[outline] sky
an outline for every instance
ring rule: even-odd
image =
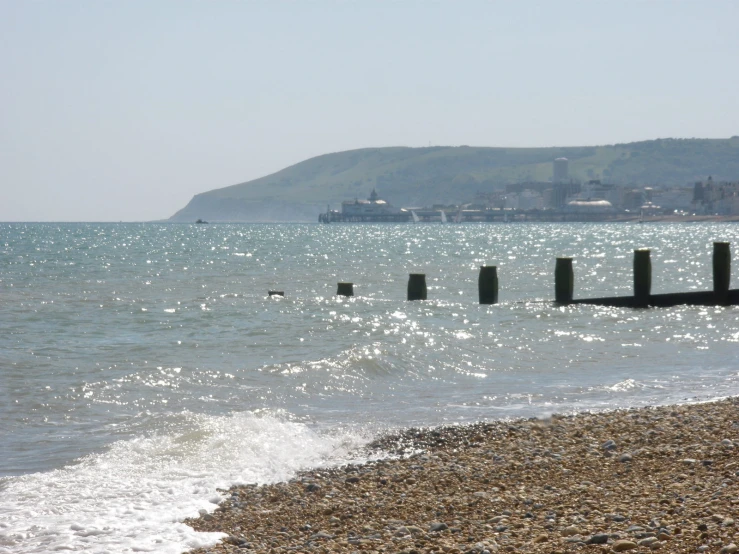
[[[145,221],[169,218],[198,193],[255,179],[320,154],[367,147],[449,145],[517,147],[599,145],[672,137],[725,138],[739,134],[739,32],[739,2],[732,0],[625,0],[395,1],[69,0],[0,0],[0,221]]]

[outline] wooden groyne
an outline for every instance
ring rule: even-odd
[[[650,250],[644,249],[635,250],[633,261],[633,296],[580,299],[565,298],[556,300],[562,304],[584,304],[608,306],[641,308],[648,307],[668,307],[680,305],[713,306],[739,305],[739,289],[730,290],[730,246],[728,242],[714,242],[712,266],[713,272],[713,291],[703,291],[651,294],[652,278],[652,268],[650,256]],[[555,273],[555,289],[557,289],[556,277]]]
[[[713,277],[713,290],[701,291],[651,294],[652,274],[651,253],[649,249],[634,249],[633,264],[633,294],[629,296],[574,299],[575,277],[573,266],[573,259],[569,257],[556,258],[554,274],[554,302],[559,305],[584,304],[617,307],[644,308],[651,307],[670,307],[680,305],[707,306],[731,306],[739,304],[739,289],[730,289],[731,261],[730,244],[726,242],[714,242],[712,263]],[[479,304],[498,304],[499,281],[496,266],[481,266],[478,279]],[[409,275],[407,290],[407,301],[427,300],[426,274],[414,273]],[[353,283],[340,282],[337,287],[337,296],[353,297]],[[270,290],[269,296],[284,296],[284,291]]]

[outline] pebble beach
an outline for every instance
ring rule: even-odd
[[[288,482],[260,486],[252,485],[231,487],[217,511],[185,522],[199,531],[217,531],[229,534],[221,543],[190,554],[310,552],[409,553],[582,552],[710,552],[729,554],[739,552],[739,397],[708,403],[648,408],[424,429],[413,429],[380,438],[368,446],[369,451],[386,456],[360,465],[305,471]]]

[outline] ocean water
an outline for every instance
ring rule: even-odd
[[[264,483],[288,479],[299,469],[358,460],[357,448],[383,430],[578,411],[699,401],[739,394],[739,307],[691,307],[645,310],[552,304],[555,257],[574,257],[575,297],[631,294],[633,248],[652,248],[653,293],[711,289],[712,241],[739,243],[739,226],[721,223],[675,224],[245,225],[91,224],[0,224],[0,552],[178,552],[217,541],[219,534],[196,533],[180,521],[216,507],[221,489],[237,483]],[[477,278],[480,265],[498,265],[500,304],[485,307],[477,303]],[[408,273],[426,273],[428,301],[406,302]],[[355,298],[335,297],[338,281],[354,282]],[[269,289],[285,290],[285,298],[267,296]],[[731,287],[738,287],[736,262]]]

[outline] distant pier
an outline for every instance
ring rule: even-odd
[[[560,222],[630,222],[637,223],[719,221],[739,221],[739,216],[693,215],[661,215],[641,217],[639,213],[627,212],[594,212],[590,213],[565,210],[545,209],[524,210],[512,209],[457,210],[450,208],[444,210],[450,222],[465,223]],[[318,216],[319,223],[408,223],[413,221],[411,210],[403,208],[399,213],[387,214],[345,214],[337,210],[328,210]],[[439,223],[441,219],[441,209],[417,209],[412,210],[416,214],[419,223]]]

